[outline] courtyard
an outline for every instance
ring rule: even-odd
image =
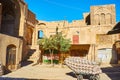
[[[6,78],[6,77],[9,78],[14,78],[20,80],[18,79],[23,80],[21,79],[26,80],[77,80],[76,76],[75,75],[72,70],[68,68],[68,67],[64,65],[65,66],[61,68],[60,65],[56,65],[53,67],[52,67],[49,65],[44,64],[40,64],[33,66],[33,64],[29,64],[27,65],[25,64],[24,66],[19,69],[15,71],[14,71],[11,73],[4,75],[2,76]],[[102,64],[101,68],[103,73],[101,74],[100,75],[100,80],[119,80],[120,78],[120,66],[118,65],[110,66],[112,65],[105,65],[103,66]],[[88,78],[84,77],[84,80],[88,80]]]
[[[6,71],[10,73],[5,73],[0,79],[5,78],[4,80],[11,78],[12,80],[16,80],[20,79],[25,80],[77,80],[76,76],[73,71],[66,66],[62,67],[58,64],[58,62],[63,63],[64,59],[70,56],[76,57],[82,57],[90,61],[100,62],[102,71],[103,73],[100,74],[100,80],[120,80],[120,24],[120,20],[119,16],[120,12],[119,13],[120,4],[118,4],[118,1],[112,0],[106,1],[108,2],[102,0],[90,1],[81,2],[77,1],[77,4],[74,0],[70,0],[66,2],[65,0],[58,0],[54,1],[46,0],[38,0],[37,2],[33,0],[32,1],[28,0],[0,0],[0,62],[4,67]],[[50,65],[46,65],[45,63],[49,64],[51,59],[53,59],[53,63],[57,64],[53,67]],[[44,62],[42,64],[38,64],[33,66],[34,61]],[[84,76],[84,80],[88,80],[87,76]],[[37,7],[38,11],[39,12],[35,12]],[[87,2],[87,6],[83,5]],[[116,65],[109,65],[111,64],[118,64]],[[63,18],[64,15],[67,18]],[[45,17],[47,19],[41,19]],[[26,60],[28,62],[22,62]],[[119,29],[114,29],[117,27]],[[75,5],[72,4],[75,3]]]

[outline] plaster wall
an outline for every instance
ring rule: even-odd
[[[0,49],[0,60],[5,67],[6,65],[6,58],[7,54],[6,56],[7,50],[7,46],[11,45],[15,45],[16,47],[16,66],[15,64],[16,68],[16,69],[20,67],[20,63],[22,55],[22,45],[23,43],[21,39],[9,36],[8,35],[0,34],[0,46],[1,44]]]

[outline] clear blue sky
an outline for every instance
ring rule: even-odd
[[[95,5],[113,4],[117,5],[116,6],[116,20],[117,22],[120,21],[120,0],[25,0],[25,1],[28,5],[28,7],[31,11],[35,13],[38,20],[51,21],[66,20],[68,20],[70,22],[73,20],[79,20],[83,18],[83,13],[88,12],[90,12],[90,6]]]

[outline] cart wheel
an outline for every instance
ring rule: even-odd
[[[100,75],[98,73],[96,76],[95,74],[96,80],[100,80]]]
[[[91,75],[90,78],[90,80],[100,80],[100,76],[98,75]]]
[[[83,80],[83,76],[79,74],[75,75],[77,76],[77,80]]]

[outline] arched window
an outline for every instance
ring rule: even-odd
[[[100,24],[106,24],[105,15],[104,13],[101,13],[101,17]]]
[[[38,33],[38,39],[42,39],[43,38],[43,34],[44,35],[42,30],[39,30]]]
[[[95,17],[95,23],[96,25],[100,25],[100,21],[99,14],[96,14]]]
[[[112,24],[112,18],[110,13],[106,14],[106,24]]]

